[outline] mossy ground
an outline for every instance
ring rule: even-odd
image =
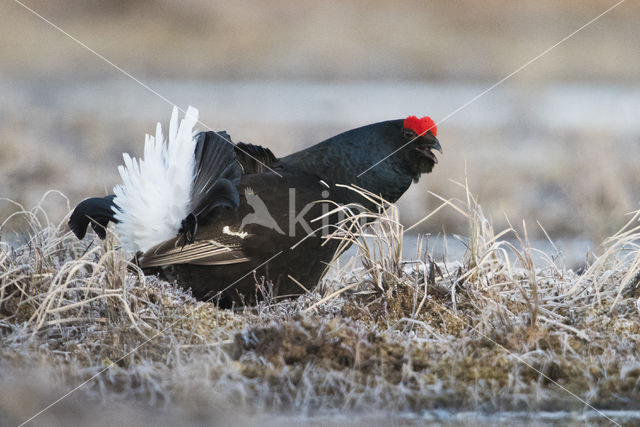
[[[499,240],[476,211],[467,211],[476,226],[468,241],[474,252],[455,262],[434,262],[427,253],[408,263],[402,260],[401,250],[379,251],[360,245],[361,266],[331,271],[317,290],[294,300],[276,301],[269,297],[256,307],[222,310],[210,303],[196,301],[184,290],[153,277],[144,277],[115,246],[113,235],[104,243],[90,237],[81,243],[61,226],[40,223],[37,213],[24,213],[31,237],[25,244],[0,247],[0,379],[0,409],[12,423],[20,423],[80,384],[80,389],[34,420],[36,424],[63,423],[60,408],[69,408],[72,402],[102,402],[98,407],[127,407],[116,412],[133,417],[132,408],[139,406],[171,412],[167,422],[234,419],[294,414],[300,417],[357,414],[363,421],[370,413],[415,415],[418,419],[429,410],[492,412],[525,411],[529,414],[560,411],[594,415],[594,409],[640,410],[640,310],[638,280],[637,218],[605,245],[603,254],[579,274],[552,264],[538,267],[530,263],[525,239],[520,249]],[[383,241],[398,226],[382,215],[376,230]],[[19,404],[22,389],[50,390]],[[599,415],[592,422],[608,424],[609,420]]]

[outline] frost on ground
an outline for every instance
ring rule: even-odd
[[[460,260],[433,260],[426,236],[416,257],[402,253],[403,228],[392,205],[383,214],[359,213],[379,218],[375,226],[349,220],[330,237],[356,241],[358,255],[344,266],[334,265],[319,289],[297,299],[277,301],[270,297],[268,283],[257,286],[265,300],[256,307],[222,311],[212,303],[199,302],[173,284],[142,275],[110,234],[105,243],[92,236],[78,242],[63,224],[52,224],[42,209],[22,210],[1,225],[5,237],[11,224],[23,224],[29,237],[18,243],[0,245],[0,411],[10,425],[22,423],[79,385],[76,391],[34,419],[35,425],[92,424],[117,424],[119,419],[153,425],[245,420],[248,425],[256,417],[292,423],[295,417],[337,417],[354,414],[348,421],[363,420],[375,413],[422,417],[426,413],[525,411],[530,414],[572,410],[608,424],[609,420],[594,410],[640,410],[640,212],[631,215],[626,227],[603,243],[601,256],[592,256],[583,272],[567,271],[550,254],[545,265],[534,265],[525,230],[509,229],[496,234],[467,189],[465,203],[444,199],[442,209],[451,209],[468,218],[467,252]],[[504,238],[520,241],[518,248]]]

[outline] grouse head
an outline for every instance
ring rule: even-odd
[[[391,202],[395,202],[408,188],[412,181],[416,182],[421,174],[431,172],[437,160],[433,150],[443,151],[436,136],[437,129],[433,120],[428,117],[418,118],[414,115],[403,119],[391,120],[372,124],[344,132],[315,145],[282,158],[280,162],[288,166],[314,173],[329,184],[354,184],[382,197]]]
[[[435,165],[438,161],[433,151],[436,150],[442,153],[442,149],[437,138],[437,127],[435,123],[431,118],[426,116],[421,118],[414,116],[409,116],[403,122],[402,127],[403,153],[401,154],[404,158],[407,165],[413,173],[413,180],[417,181],[420,175],[424,173],[430,173]]]

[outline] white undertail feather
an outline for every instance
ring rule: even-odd
[[[118,167],[123,183],[114,188],[115,217],[117,221],[116,230],[122,245],[129,251],[145,251],[158,244],[176,236],[183,220],[190,213],[190,199],[195,170],[195,150],[194,127],[198,120],[198,110],[190,106],[187,110],[184,118],[178,126],[178,109],[174,106],[169,126],[168,144],[164,139],[160,123],[157,124],[155,137],[146,135],[143,159],[137,159],[123,153],[124,165]]]

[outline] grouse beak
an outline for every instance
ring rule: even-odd
[[[429,139],[429,143],[424,145],[420,144],[416,146],[416,150],[426,157],[430,159],[437,165],[438,161],[432,150],[436,150],[442,153],[442,148],[437,138],[433,137]]]
[[[429,148],[439,151],[442,155],[443,151],[438,139],[434,137],[433,140],[435,141],[431,144],[433,145]]]

